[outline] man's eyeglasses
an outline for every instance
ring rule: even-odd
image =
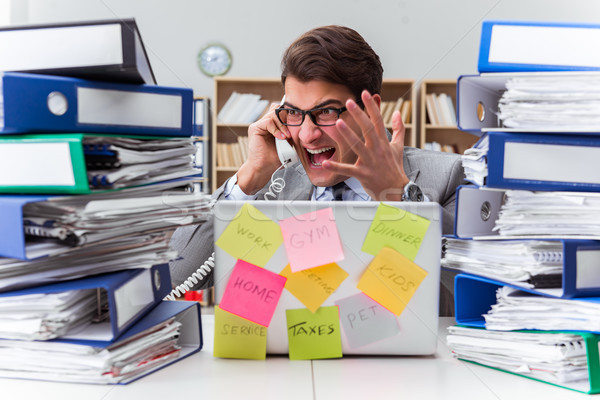
[[[286,126],[301,126],[305,120],[305,116],[308,115],[314,124],[318,126],[333,126],[343,112],[347,111],[346,107],[337,108],[329,107],[317,108],[309,110],[303,110],[292,108],[280,107],[275,110],[276,115],[282,124]],[[360,100],[357,103],[360,107],[362,103]]]

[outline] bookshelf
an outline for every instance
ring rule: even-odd
[[[411,79],[384,79],[382,83],[382,91],[381,95],[382,99],[382,104],[385,102],[395,102],[398,98],[402,98],[404,102],[410,101],[410,109],[408,113],[408,120],[406,114],[404,115],[405,127],[406,130],[404,144],[406,146],[417,147],[417,131],[416,126],[417,116],[415,81]],[[391,123],[385,123],[386,127],[391,132],[392,130]]]
[[[252,93],[260,95],[262,99],[266,99],[271,103],[280,101],[283,95],[283,89],[280,78],[260,78],[226,77],[220,76],[214,78],[214,93],[213,102],[214,106],[212,112],[211,165],[209,169],[211,176],[211,191],[214,191],[238,170],[238,166],[219,166],[219,144],[226,144],[233,145],[238,141],[238,137],[246,137],[249,124],[222,123],[218,118],[218,114],[234,91],[240,93]],[[414,90],[414,80],[404,79],[384,79],[382,86],[382,101],[395,102],[399,98],[412,101],[408,115],[410,116],[409,122],[405,124],[406,128],[405,145],[415,147],[417,144],[416,115],[416,94]],[[391,131],[391,124],[385,126]]]
[[[436,142],[443,146],[448,145],[453,148],[455,152],[462,154],[465,150],[473,145],[479,138],[469,133],[459,130],[455,124],[435,123],[429,117],[427,107],[427,95],[432,94],[438,95],[443,93],[451,99],[454,107],[454,114],[456,114],[456,80],[422,80],[420,90],[420,132],[419,136],[420,140],[419,147],[425,148],[427,143]]]

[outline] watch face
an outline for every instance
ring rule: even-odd
[[[232,62],[231,52],[222,45],[216,44],[212,44],[201,50],[198,56],[198,64],[203,73],[209,76],[223,75],[230,69]]]
[[[416,201],[418,202],[423,201],[424,197],[422,192],[419,186],[415,184],[412,184],[408,189],[408,198],[412,201]]]

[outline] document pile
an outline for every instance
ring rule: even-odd
[[[200,310],[198,303],[162,301],[172,288],[169,263],[179,255],[168,247],[172,233],[180,226],[196,224],[209,218],[213,202],[208,194],[196,190],[199,171],[195,164],[192,89],[157,86],[134,20],[116,20],[0,29],[0,41],[9,44],[0,50],[0,96],[0,370],[1,378],[24,378],[87,383],[128,383],[202,349]],[[5,58],[22,58],[19,54],[46,54],[57,59],[53,69],[44,56],[26,65],[5,63]],[[55,55],[38,48],[45,36],[61,38]],[[96,59],[93,54],[119,54],[122,60],[108,65]],[[14,72],[18,69],[35,72]]]
[[[502,95],[498,106],[499,110],[499,118],[506,127],[520,130],[561,131],[600,131],[600,72],[540,72],[532,73],[517,74],[506,81],[506,90]]]
[[[202,345],[198,302],[161,302],[117,341],[80,341],[63,339],[43,342],[5,339],[0,341],[0,377],[9,378],[20,378],[66,382],[100,384],[125,384],[192,354],[198,351]]]
[[[492,330],[564,330],[600,332],[600,303],[597,298],[588,298],[586,300],[563,299],[541,296],[505,286],[497,290],[497,301],[484,316],[486,323],[486,328]]]
[[[450,238],[443,238],[443,256],[441,262],[442,267],[468,273],[475,274],[512,283],[529,288],[559,287],[562,281],[563,261],[563,244],[559,241],[517,240],[507,241],[469,241]]]
[[[462,156],[466,177],[477,186],[463,186],[458,189],[454,237],[444,240],[442,267],[460,272],[455,278],[455,314],[458,327],[450,327],[447,342],[456,357],[490,367],[587,393],[600,393],[599,338],[600,332],[600,179],[597,172],[600,165],[600,65],[591,61],[586,43],[600,31],[600,26],[535,22],[485,21],[482,28],[479,69],[482,74],[460,77],[457,84],[459,104],[458,127],[483,137]]]
[[[506,190],[505,195],[505,201],[498,215],[495,228],[501,236],[510,237],[520,236],[569,237],[600,239],[600,193],[574,192],[545,192],[541,191],[533,192],[518,190]]]
[[[588,364],[586,352],[586,342],[581,335],[568,333],[500,332],[484,329],[476,329],[453,326],[448,328],[447,342],[454,352],[459,358],[544,381],[555,382],[562,384],[584,382],[588,375]]]

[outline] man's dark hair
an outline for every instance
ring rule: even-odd
[[[372,94],[380,94],[382,81],[383,69],[379,57],[361,35],[352,29],[342,26],[330,25],[316,28],[307,32],[294,41],[284,53],[281,64],[282,70],[281,80],[284,85],[287,77],[292,76],[302,82],[318,80],[336,84],[340,84],[350,89],[356,100],[360,99],[361,92],[366,89]]]

